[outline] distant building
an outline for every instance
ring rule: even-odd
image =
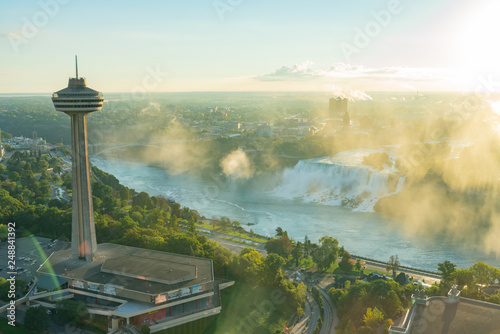
[[[273,129],[274,129],[273,125],[269,124],[261,124],[257,126],[256,133],[258,137],[272,137],[273,135]]]
[[[330,98],[329,103],[329,118],[338,118],[342,119],[343,115],[347,112],[348,103],[348,99],[339,97],[335,98]]]
[[[350,117],[348,112],[347,111],[344,113],[343,120],[343,130],[347,132],[348,131],[350,130]]]
[[[329,103],[329,109],[328,118],[323,121],[325,124],[325,128],[327,131],[334,132],[342,131],[347,132],[350,130],[350,116],[348,112],[348,99],[344,98],[336,97],[338,98],[330,98]]]
[[[241,130],[241,123],[237,122],[228,122],[225,127],[226,131],[230,132],[239,131]]]
[[[455,334],[486,333],[499,333],[500,323],[500,305],[460,297],[460,293],[454,286],[448,294],[448,298],[439,296],[427,298],[422,291],[416,291],[412,298],[412,306],[406,315],[401,325],[397,326],[392,325],[389,329],[389,334],[437,334],[446,333]]]

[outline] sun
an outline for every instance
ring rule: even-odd
[[[489,0],[485,2],[478,2],[478,7],[470,13],[463,23],[462,29],[457,29],[458,36],[459,52],[457,56],[462,60],[463,68],[468,70],[495,73],[500,72],[500,42],[499,38],[500,28],[500,2],[497,0]]]

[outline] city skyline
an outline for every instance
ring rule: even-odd
[[[500,24],[495,18],[500,5],[492,0],[483,0],[476,2],[441,0],[437,1],[381,0],[353,4],[339,1],[318,1],[307,3],[298,1],[278,2],[221,0],[184,3],[150,1],[146,6],[135,3],[111,1],[104,3],[89,1],[84,4],[68,0],[42,0],[1,4],[0,45],[4,51],[0,56],[0,62],[4,65],[0,71],[0,93],[45,93],[57,88],[61,77],[72,76],[72,56],[79,54],[81,76],[91,78],[91,84],[110,92],[247,91],[323,91],[352,90],[367,91],[390,90],[470,91],[497,88],[500,52],[494,38]]]

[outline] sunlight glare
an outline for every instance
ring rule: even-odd
[[[488,70],[495,71],[500,70],[500,44],[498,41],[498,33],[500,30],[500,2],[494,1],[489,2],[478,8],[478,10],[472,13],[470,21],[464,23],[464,29],[459,41],[460,49],[460,55],[465,68],[473,70]]]

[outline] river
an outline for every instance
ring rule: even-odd
[[[449,260],[456,264],[458,268],[467,268],[475,262],[480,260],[495,266],[500,266],[500,259],[494,254],[485,254],[480,249],[480,245],[464,245],[459,242],[445,241],[441,238],[420,238],[404,232],[399,222],[389,220],[376,213],[320,203],[303,199],[291,199],[277,193],[275,185],[264,180],[255,180],[269,186],[256,185],[251,183],[224,182],[192,176],[186,174],[170,175],[164,170],[141,162],[135,162],[99,157],[91,157],[91,162],[99,168],[115,176],[124,185],[137,191],[144,191],[152,195],[160,195],[173,199],[182,205],[197,210],[200,214],[209,218],[213,216],[227,216],[233,220],[239,220],[247,229],[252,228],[256,233],[272,236],[277,226],[287,231],[290,236],[297,240],[303,240],[306,234],[315,243],[321,236],[328,235],[335,237],[350,253],[383,261],[387,261],[391,255],[398,255],[402,265],[429,270],[436,271],[438,263]],[[245,226],[248,223],[255,223],[251,226]]]

